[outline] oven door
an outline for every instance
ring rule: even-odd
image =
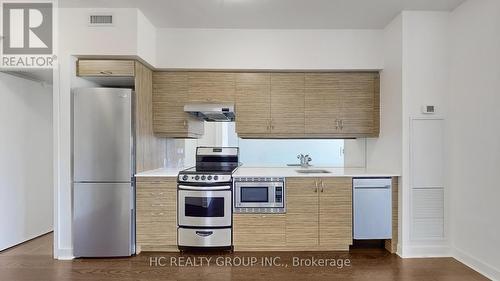
[[[272,182],[237,182],[235,190],[235,208],[263,208],[274,207],[275,195],[275,187],[276,183]]]
[[[232,223],[232,205],[231,190],[192,190],[192,187],[186,187],[191,190],[182,189],[182,186],[179,186],[178,195],[178,222],[179,226],[196,227],[230,227]]]

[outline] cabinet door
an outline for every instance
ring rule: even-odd
[[[128,76],[133,77],[135,72],[134,71],[134,66],[135,62],[132,60],[94,60],[82,59],[77,61],[77,76],[101,76],[108,77],[119,76],[124,77]]]
[[[307,135],[314,134],[322,135],[329,134],[336,134],[340,133],[340,128],[338,123],[336,121],[340,118],[341,100],[342,95],[339,90],[339,80],[338,73],[307,73],[305,77],[305,131]]]
[[[376,79],[378,79],[378,74],[374,73],[338,73],[339,81],[339,91],[341,95],[341,101],[340,118],[342,122],[341,130],[343,134],[352,134],[369,135],[373,134],[376,126],[375,120],[379,118],[375,112],[375,107],[378,106],[379,101],[376,95]]]
[[[262,134],[268,134],[270,131],[270,107],[271,103],[270,86],[270,73],[238,73],[236,76],[236,131],[239,136]]]
[[[352,178],[331,177],[331,178],[321,178],[319,197],[319,244],[329,250],[348,250],[352,242]]]
[[[271,73],[271,133],[275,136],[285,135],[288,136],[304,136],[304,73]]]
[[[254,250],[261,250],[282,249],[286,244],[285,228],[286,218],[286,214],[271,214],[267,215],[259,214],[233,214],[233,237],[235,250],[241,250],[245,251]]]
[[[188,75],[189,91],[187,99],[187,102],[212,103],[234,103],[235,97],[235,73],[215,72],[189,72]]]
[[[318,213],[319,209],[318,200],[318,195],[317,180],[314,178],[287,178],[286,183],[286,241],[287,247],[299,247],[318,246]]]
[[[155,134],[167,137],[198,137],[203,134],[203,123],[191,117],[188,113],[184,112],[184,108],[188,95],[188,74],[185,72],[153,72],[153,127]]]
[[[137,245],[144,251],[177,251],[177,246],[176,197],[176,177],[158,180],[156,179],[138,178],[136,189],[136,233]]]

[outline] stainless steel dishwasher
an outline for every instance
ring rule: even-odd
[[[358,240],[377,239],[392,239],[392,178],[355,178],[353,181],[353,233],[353,238]]]

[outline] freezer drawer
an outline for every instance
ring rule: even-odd
[[[369,239],[392,239],[392,202],[391,179],[354,179],[353,184],[353,233],[353,238],[358,240]]]
[[[74,183],[73,208],[73,225],[74,253],[75,257],[98,257],[129,256],[133,254],[134,250],[133,220],[134,216],[133,189],[131,183]]]

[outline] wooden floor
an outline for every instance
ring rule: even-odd
[[[296,280],[368,280],[372,281],[407,280],[437,281],[442,280],[452,281],[469,280],[488,280],[466,266],[451,258],[402,259],[378,249],[362,250],[357,249],[348,253],[312,252],[302,253],[286,253],[278,252],[229,254],[212,256],[213,260],[210,266],[170,266],[170,260],[180,262],[179,257],[188,258],[210,257],[206,255],[189,255],[162,253],[149,253],[130,258],[106,259],[79,259],[71,261],[60,261],[52,259],[52,235],[49,234],[0,253],[0,280],[17,281],[34,280],[38,281],[51,280],[114,280],[118,281],[139,280],[215,280],[219,281],[230,280],[281,280],[285,281]],[[346,259],[351,260],[351,265],[341,269],[337,267],[321,267],[293,266],[293,257],[307,259],[313,257],[317,258]],[[280,257],[280,266],[263,266],[257,263],[254,267],[232,266],[218,266],[214,260],[218,258],[236,263],[245,260],[249,261],[253,256],[259,260],[263,257]],[[157,266],[150,266],[151,259],[160,258]]]

